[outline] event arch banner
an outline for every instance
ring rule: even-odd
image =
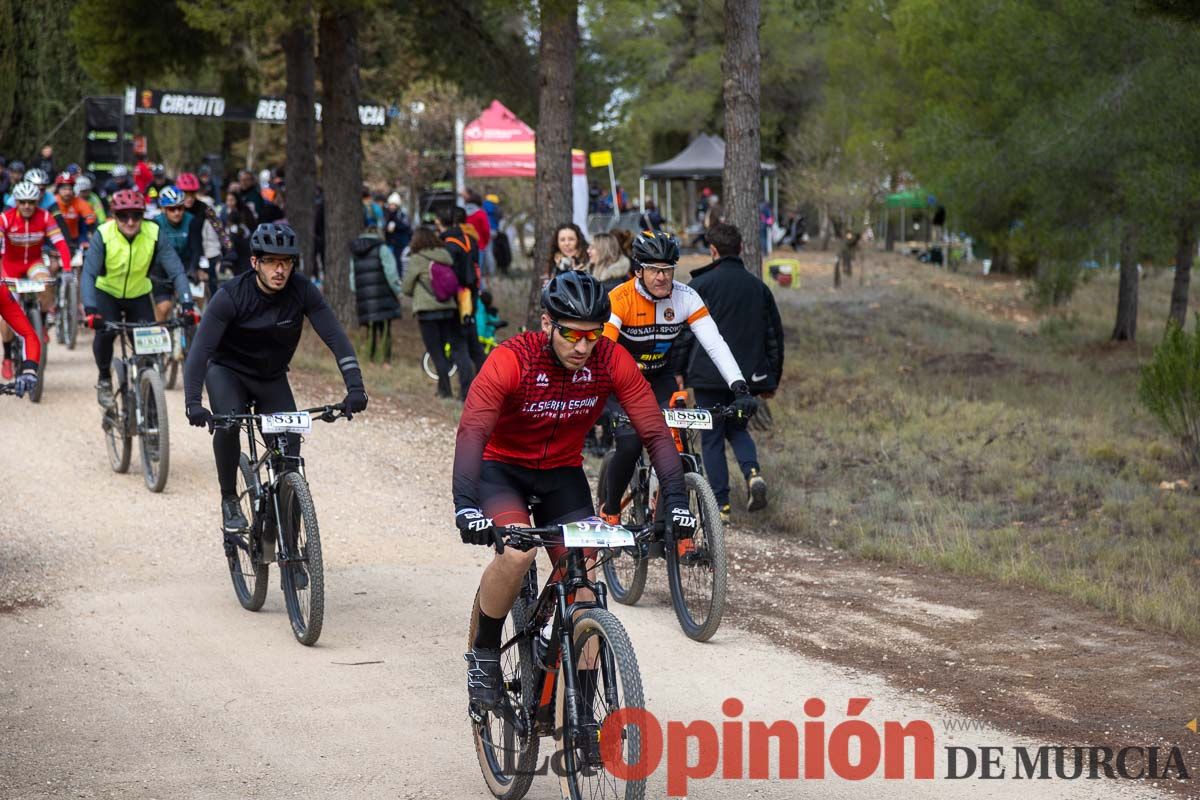
[[[125,91],[125,113],[129,115],[180,116],[203,119],[278,124],[286,123],[286,103],[284,98],[269,96],[259,98],[254,105],[237,105],[227,102],[224,97],[210,93],[130,87]],[[387,108],[381,103],[365,102],[358,105],[360,122],[364,128],[382,129],[387,123]],[[315,103],[316,120],[321,121],[322,105]]]

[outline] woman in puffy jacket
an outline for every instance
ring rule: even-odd
[[[434,293],[431,271],[433,264],[442,264],[452,268],[452,258],[433,229],[423,226],[414,232],[410,245],[410,252],[405,271],[402,288],[404,295],[412,297],[414,315],[417,319],[423,342],[437,371],[438,377],[437,393],[439,397],[452,397],[449,372],[451,361],[457,366],[460,389],[460,400],[464,402],[475,371],[467,349],[465,329],[460,320],[457,298],[453,296],[440,301]],[[445,351],[449,345],[449,360]]]

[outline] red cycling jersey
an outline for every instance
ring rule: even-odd
[[[483,459],[534,469],[581,466],[584,439],[601,414],[608,396],[615,394],[647,448],[666,497],[686,497],[681,462],[672,437],[650,387],[628,351],[604,337],[599,340],[584,366],[575,372],[560,365],[544,332],[525,332],[505,341],[489,355],[470,388],[458,429],[453,472],[453,491],[456,508],[479,507],[479,476]]]
[[[41,343],[18,301],[14,298],[5,285],[0,284],[0,316],[24,341],[26,357],[29,361],[36,363],[40,360],[40,354]]]
[[[32,267],[42,265],[42,243],[48,239],[57,251],[64,269],[70,270],[71,256],[62,233],[53,217],[47,210],[38,208],[27,221],[16,207],[0,213],[0,272],[7,278],[24,278]]]

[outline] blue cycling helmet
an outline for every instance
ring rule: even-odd
[[[178,189],[174,185],[163,188],[158,196],[158,206],[163,209],[183,205],[184,201],[184,194]]]

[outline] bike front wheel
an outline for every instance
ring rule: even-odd
[[[283,547],[280,562],[282,588],[289,617],[295,637],[302,645],[311,646],[318,640],[322,630],[324,603],[323,561],[319,531],[315,509],[307,483],[298,472],[286,472],[279,483],[279,529]]]
[[[556,739],[562,796],[571,800],[644,800],[646,777],[624,780],[606,768],[604,760],[620,761],[625,765],[640,764],[642,756],[641,729],[635,723],[617,727],[615,720],[606,730],[605,721],[619,709],[644,709],[644,695],[636,656],[625,629],[612,613],[595,607],[576,616],[573,632],[576,665],[562,664],[556,695]],[[575,668],[580,692],[580,718],[574,721],[567,719],[566,690],[561,670]],[[588,673],[582,666],[595,667],[587,681],[579,677]],[[611,742],[604,741],[609,735],[617,738]]]
[[[527,793],[536,770],[539,740],[528,711],[533,708],[536,693],[532,644],[529,639],[524,639],[501,653],[501,666],[505,690],[505,702],[509,714],[518,719],[523,731],[513,724],[513,719],[495,711],[485,712],[482,722],[472,724],[472,738],[483,777],[490,792],[501,800],[520,800]],[[526,624],[531,610],[524,596],[519,595],[504,625],[501,641],[510,641]],[[468,650],[474,646],[479,615],[478,594],[472,610],[467,642]]]
[[[639,601],[644,591],[647,577],[648,559],[638,557],[624,550],[606,551],[599,554],[606,583],[613,599],[622,604],[633,605]],[[625,507],[622,516],[622,522],[633,527],[644,525],[646,506],[636,495]],[[601,462],[597,487],[597,509],[603,509],[607,492],[607,474],[615,451],[610,449],[605,454]]]
[[[76,279],[67,281],[64,293],[64,302],[60,303],[59,316],[59,325],[64,343],[68,350],[74,350],[77,342],[80,318],[79,299],[79,288]]]
[[[252,524],[252,529],[225,534],[227,558],[232,581],[237,598],[242,607],[250,611],[258,611],[264,603],[268,587],[269,566],[258,561]],[[257,476],[251,469],[248,457],[243,453],[239,457],[238,494],[242,512],[247,520],[253,520],[261,489]]]
[[[39,340],[42,344],[41,351],[41,357],[37,366],[37,385],[28,393],[31,403],[40,403],[44,390],[45,372],[49,348],[47,340],[44,334],[45,328],[44,319],[40,309],[35,306],[28,315],[31,324]]]
[[[138,396],[142,413],[138,429],[144,481],[149,491],[157,493],[162,492],[167,482],[169,471],[169,426],[165,390],[161,374],[157,370],[149,369],[140,374],[138,382]]]
[[[699,525],[689,547],[682,542],[667,547],[667,571],[673,606],[681,628],[688,637],[696,641],[708,641],[719,627],[724,611],[727,583],[727,560],[723,528],[718,505],[710,485],[703,475],[690,472],[684,475],[692,513],[696,515]]]
[[[121,474],[126,473],[130,466],[132,447],[132,440],[127,422],[128,416],[131,412],[129,408],[129,396],[123,387],[119,386],[114,391],[112,408],[105,409],[102,421],[102,426],[105,436],[110,465],[114,472]]]

